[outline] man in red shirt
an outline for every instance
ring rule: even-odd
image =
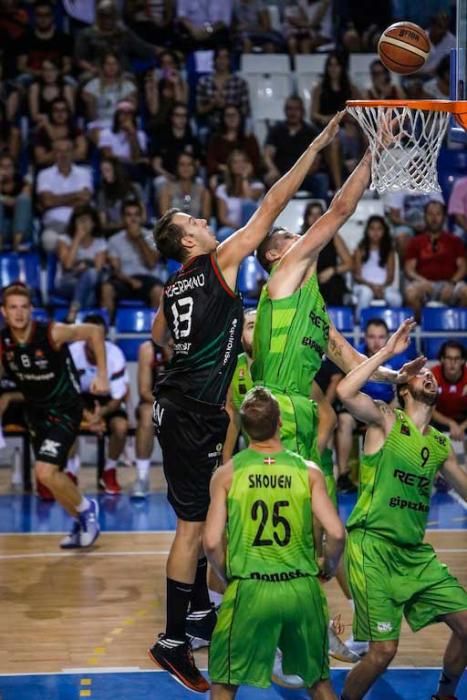
[[[445,218],[445,206],[440,202],[432,201],[425,206],[425,232],[416,236],[409,242],[406,251],[404,270],[408,283],[405,290],[406,303],[413,308],[418,319],[423,304],[429,300],[437,300],[449,305],[458,304],[467,306],[467,286],[463,280],[466,274],[466,262],[465,249],[461,240],[455,236],[443,230]]]
[[[459,341],[446,341],[441,348],[439,356],[440,364],[431,369],[437,381],[439,394],[433,416],[433,421],[439,429],[445,431],[449,429],[451,440],[464,440],[467,423],[467,372],[466,361],[467,353],[465,348]]]

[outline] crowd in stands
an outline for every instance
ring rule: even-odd
[[[57,258],[54,291],[69,304],[67,320],[72,323],[81,308],[101,306],[112,316],[122,298],[156,307],[170,267],[154,248],[150,228],[153,221],[172,207],[209,221],[223,241],[253,212],[267,190],[290,166],[349,98],[447,97],[449,86],[449,50],[456,44],[451,29],[455,20],[449,0],[434,0],[415,10],[404,0],[284,0],[205,0],[101,0],[84,2],[63,0],[0,0],[0,244],[2,253],[39,250],[45,265],[45,256]],[[324,249],[319,265],[319,282],[328,305],[353,304],[357,320],[361,310],[374,302],[411,306],[417,315],[428,300],[450,305],[467,305],[465,246],[467,226],[467,177],[453,183],[448,201],[440,194],[389,193],[384,199],[384,215],[372,215],[362,227],[362,239],[350,248],[342,234]],[[241,67],[246,54],[287,54],[291,72],[300,56],[323,53],[322,75],[308,85],[308,102],[295,86],[283,100],[283,118],[263,120],[262,132],[255,117],[255,93]],[[428,29],[433,48],[423,73],[397,81],[377,58],[370,59],[365,89],[349,70],[352,52],[374,52],[380,31],[399,18],[415,21]],[[304,182],[303,231],[326,210],[331,197],[358,162],[366,147],[362,132],[352,118],[343,119],[339,137],[318,157]]]

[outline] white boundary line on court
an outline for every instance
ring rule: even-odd
[[[60,671],[54,672],[20,673],[0,673],[0,677],[20,677],[43,676],[72,675],[95,674],[130,673],[169,673],[162,669],[142,669],[139,667],[84,667],[82,668],[65,668]],[[424,666],[391,666],[385,673],[393,671],[415,671],[434,670],[439,671],[442,667]],[[331,666],[331,670],[341,670],[343,671],[350,670],[346,667],[335,667]],[[201,671],[207,671],[207,668],[200,668]]]
[[[143,550],[138,552],[133,551],[101,552],[77,548],[73,550],[52,552],[41,552],[10,554],[0,554],[0,559],[5,561],[12,560],[34,559],[47,558],[69,558],[78,555],[89,557],[127,557],[150,556],[164,556],[169,554],[169,550]],[[467,553],[467,548],[440,548],[435,551],[439,553]]]
[[[448,494],[451,498],[465,510],[467,510],[467,501],[462,498],[462,496],[453,490],[449,490]]]
[[[101,530],[101,536],[114,535],[146,535],[161,534],[174,535],[176,530],[135,530],[125,531]],[[30,537],[45,536],[63,536],[68,531],[61,531],[53,532],[49,531],[45,532],[38,531],[30,532],[0,532],[0,537],[15,536],[26,536]],[[429,533],[444,533],[467,532],[467,528],[429,528],[424,532]],[[464,502],[460,496],[459,497],[465,509],[467,509],[467,503]]]

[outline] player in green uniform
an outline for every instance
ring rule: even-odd
[[[423,543],[428,516],[432,485],[438,470],[463,497],[467,498],[467,475],[459,466],[447,437],[430,425],[438,387],[432,372],[424,368],[406,384],[398,387],[398,394],[403,410],[393,409],[359,391],[378,366],[406,349],[414,323],[404,322],[383,348],[344,378],[337,389],[338,396],[352,415],[368,424],[360,473],[360,487],[358,501],[347,523],[346,566],[355,606],[354,635],[357,640],[370,640],[369,652],[347,677],[342,700],[360,700],[389,664],[397,651],[401,623],[403,615],[414,632],[434,622],[444,621],[453,632],[444,655],[442,676],[434,700],[455,700],[456,687],[467,662],[467,592],[438,559],[431,545]]]
[[[323,573],[327,578],[333,575],[343,547],[343,526],[327,494],[323,476],[316,466],[284,448],[279,438],[280,412],[278,402],[266,388],[256,386],[247,395],[241,407],[242,425],[250,440],[250,447],[240,452],[215,473],[211,482],[211,500],[204,536],[204,549],[217,574],[229,582],[210,647],[209,672],[213,684],[211,697],[215,700],[227,700],[235,697],[239,685],[244,684],[259,687],[269,687],[277,645],[283,651],[283,666],[288,673],[301,675],[314,700],[332,700],[335,696],[329,681],[326,604],[317,579],[319,574],[313,543],[313,515],[319,519],[328,535]],[[224,532],[227,538],[227,551],[224,550]]]

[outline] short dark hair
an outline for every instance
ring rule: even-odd
[[[406,389],[407,389],[409,384],[405,383],[403,384],[397,384],[396,387],[396,393],[399,404],[403,410],[405,407],[405,400],[401,392]]]
[[[275,226],[271,229],[263,240],[259,246],[256,251],[256,256],[262,267],[269,273],[272,267],[272,262],[268,260],[266,255],[269,250],[274,246],[274,239],[276,234],[283,231],[287,231],[282,227]]]
[[[171,208],[158,220],[154,227],[153,233],[155,242],[158,249],[162,256],[166,258],[175,260],[183,263],[185,259],[186,255],[182,240],[184,233],[183,228],[172,221],[174,215],[182,211],[177,208]]]
[[[458,341],[454,340],[450,340],[443,343],[439,351],[438,356],[439,361],[445,356],[447,349],[457,350],[461,353],[462,359],[465,361],[467,358],[467,353],[466,349],[464,345]]]
[[[372,325],[378,326],[384,328],[387,334],[389,334],[389,329],[387,324],[383,319],[376,317],[368,320],[365,327],[365,334],[368,329],[369,326]]]
[[[437,205],[441,207],[444,214],[445,216],[446,212],[446,205],[442,202],[434,199],[427,202],[424,207],[424,214],[426,215],[428,208],[433,205]]]
[[[101,314],[97,313],[89,313],[84,317],[83,322],[102,327],[104,328],[105,333],[107,333],[107,324],[104,318]]]
[[[250,390],[247,394],[240,409],[240,415],[242,427],[251,439],[261,442],[271,438],[275,435],[279,426],[280,416],[280,411],[278,401],[268,389],[261,386],[257,386]]]
[[[98,237],[102,235],[101,224],[97,210],[91,205],[87,204],[77,206],[73,211],[67,226],[67,234],[72,238],[74,237],[76,230],[76,225],[77,219],[83,216],[89,216],[93,223],[93,228],[91,234],[94,237]]]
[[[140,215],[143,215],[143,208],[142,204],[140,200],[136,198],[129,198],[125,199],[122,205],[122,216],[123,216],[128,208],[137,208],[139,211]]]

